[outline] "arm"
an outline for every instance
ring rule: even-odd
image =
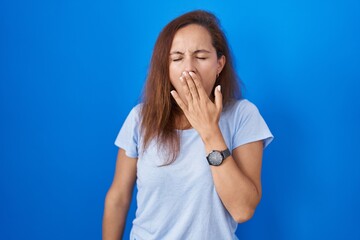
[[[126,218],[131,201],[132,197],[132,193],[136,178],[136,167],[137,159],[128,157],[125,155],[125,151],[119,147],[119,149],[117,157],[115,175],[111,186],[106,195],[104,213],[103,218],[102,231],[102,236],[103,240],[117,240],[122,238],[123,233],[125,226]]]
[[[263,141],[256,141],[238,147],[234,149],[231,156],[224,160],[224,162],[219,166],[211,166],[212,174],[216,190],[225,207],[232,216],[234,220],[240,223],[244,222],[250,219],[253,215],[257,206],[260,201],[262,192],[261,189],[261,171],[263,147]],[[214,149],[222,150],[226,149],[226,145],[221,133],[220,130],[210,133],[213,135],[203,142],[208,153]]]
[[[236,222],[240,223],[249,220],[252,216],[261,197],[261,184],[260,177],[263,147],[263,141],[258,141],[240,146],[234,150],[231,156],[224,160],[223,164],[219,166],[211,166],[212,175],[217,192],[224,205]],[[202,85],[201,81],[197,75],[192,72],[186,73],[186,71],[180,79],[185,95],[185,99],[181,99],[175,90],[171,92],[175,100],[183,111],[187,119],[198,132],[204,143],[207,153],[209,153],[213,150],[225,150],[227,147],[224,139],[218,124],[222,108],[222,98],[220,86],[215,88],[215,99],[214,104],[209,98]]]

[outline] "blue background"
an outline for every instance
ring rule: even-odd
[[[3,0],[0,4],[0,141],[0,239],[100,239],[104,198],[113,176],[117,150],[113,142],[129,110],[139,101],[154,43],[160,30],[172,19],[187,11],[201,8],[212,11],[219,17],[235,56],[237,70],[246,87],[245,96],[257,105],[275,136],[275,140],[264,153],[262,176],[263,198],[253,218],[238,227],[237,234],[240,239],[274,239],[278,240],[317,239],[359,239],[360,189],[359,127],[360,107],[357,95],[360,77],[360,30],[360,2],[355,0],[331,1],[310,0],[296,1],[142,1],[53,1],[35,0],[31,1]],[[135,204],[133,200],[125,232],[126,240],[134,216]]]

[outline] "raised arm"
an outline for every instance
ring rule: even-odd
[[[245,222],[251,218],[261,198],[261,169],[263,149],[263,141],[256,141],[237,147],[221,166],[211,166],[211,169],[216,190],[222,202],[235,221],[239,223]],[[222,96],[220,86],[216,87],[214,91],[215,99],[214,104],[209,98],[204,88],[200,77],[193,72],[184,72],[180,79],[185,95],[184,99],[181,99],[179,94],[174,89],[171,93],[192,126],[197,130],[203,141],[207,154],[214,150],[224,151],[227,147],[218,123],[222,109]]]

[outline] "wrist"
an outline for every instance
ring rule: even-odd
[[[217,150],[221,151],[226,149],[227,147],[224,139],[220,129],[217,125],[215,128],[214,128],[210,131],[208,131],[202,135],[201,136],[205,146],[206,152],[208,155],[211,151],[215,150]]]

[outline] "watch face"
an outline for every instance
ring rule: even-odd
[[[223,158],[222,154],[218,151],[214,151],[210,153],[208,157],[209,162],[213,165],[220,165],[222,163],[223,159]]]

